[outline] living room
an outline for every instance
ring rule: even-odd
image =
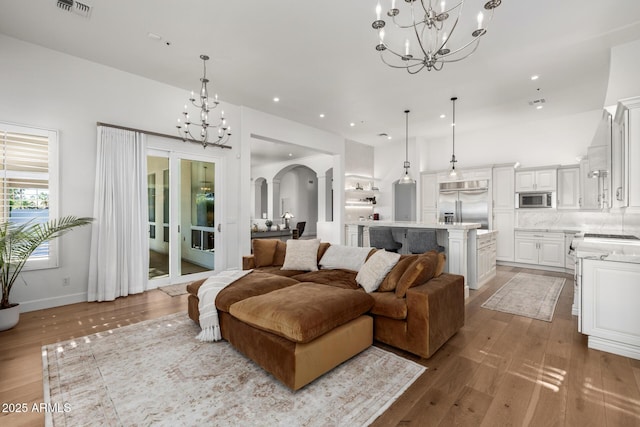
[[[96,123],[100,122],[176,136],[175,124],[190,91],[198,88],[203,69],[198,54],[211,54],[209,73],[233,132],[225,150],[149,136],[149,143],[156,149],[178,150],[196,156],[209,155],[224,164],[224,178],[220,269],[241,268],[242,256],[251,253],[251,224],[257,213],[252,199],[251,144],[265,138],[321,152],[331,158],[324,171],[333,168],[333,189],[344,189],[346,173],[374,175],[380,188],[376,211],[384,219],[393,219],[391,184],[400,177],[405,159],[405,135],[414,179],[422,172],[448,170],[451,153],[450,96],[458,95],[456,155],[461,170],[514,162],[526,167],[574,164],[586,154],[604,107],[612,106],[619,99],[640,95],[636,64],[630,78],[616,77],[614,83],[624,82],[610,100],[612,49],[631,44],[631,51],[638,51],[640,9],[632,0],[624,1],[620,11],[606,5],[592,5],[587,9],[575,0],[561,7],[568,16],[549,16],[558,6],[549,1],[523,6],[506,3],[496,10],[491,29],[469,62],[447,64],[443,70],[412,75],[385,67],[374,48],[378,38],[371,28],[375,4],[345,6],[336,1],[318,7],[328,17],[345,7],[353,21],[339,23],[346,29],[342,37],[356,40],[344,53],[338,41],[330,45],[310,40],[326,31],[326,22],[310,22],[309,15],[319,13],[311,6],[253,4],[255,16],[230,5],[193,5],[206,11],[186,28],[178,24],[181,11],[164,9],[154,16],[155,3],[141,2],[138,13],[120,17],[139,38],[115,42],[118,19],[101,21],[102,9],[121,16],[124,3],[94,2],[91,20],[61,13],[54,1],[38,1],[28,10],[15,2],[1,1],[0,50],[4,62],[0,70],[0,121],[59,131],[59,215],[94,216],[96,153]],[[28,313],[86,302],[90,261],[91,229],[85,226],[61,238],[59,268],[24,272],[11,297],[24,306],[21,322],[43,332],[47,344],[186,309],[186,297],[167,299],[157,293],[122,298],[111,306],[100,306],[81,320],[99,328],[93,330],[70,326],[78,320],[72,316],[58,326],[54,318],[63,312],[46,312],[41,327]],[[532,331],[534,338],[564,337],[566,346],[553,347],[544,358],[564,357],[568,346],[575,350],[582,344],[568,314],[549,327],[481,314],[479,298],[468,302],[467,326],[446,350],[424,364],[430,368],[423,382],[431,381],[437,367],[478,372],[477,383],[486,372],[475,370],[482,339],[500,335],[500,350],[508,351],[510,337],[523,345],[516,350],[520,356],[537,344],[525,334]],[[602,358],[636,381],[619,388],[604,371],[611,366],[593,363],[594,353],[583,350],[580,368],[599,370],[601,388],[597,393],[616,395],[623,416],[638,423],[638,361]],[[324,241],[342,244],[346,214],[344,191],[334,191],[331,221],[320,205],[315,234]],[[39,357],[20,377],[29,379],[16,390],[10,383],[1,389],[3,403],[12,392],[26,400],[43,401]],[[427,413],[407,399],[400,400],[397,412],[386,414],[388,424],[399,424],[406,414],[413,422],[425,421]],[[438,376],[438,389],[418,388],[421,406],[449,400],[445,377]],[[371,164],[365,171],[346,155],[351,141],[370,153]],[[586,221],[621,223],[620,214],[606,210],[580,215]],[[243,45],[224,48],[237,32],[266,36],[257,47],[243,39]],[[540,27],[549,30],[548,39],[531,42],[528,50],[517,45],[527,31],[536,32]],[[309,76],[312,69],[353,68],[355,74],[335,73],[315,79]],[[542,395],[535,380],[523,387],[524,415],[530,398]],[[539,111],[527,105],[541,86],[548,103]],[[550,39],[558,44],[536,70],[527,55],[544,56]],[[16,364],[27,351],[19,340],[10,339]],[[197,26],[217,28],[199,44],[193,30]],[[585,22],[577,34],[564,29],[566,19]],[[569,285],[565,287],[557,310],[570,309]],[[488,289],[498,289],[511,273],[508,267]],[[483,85],[490,74],[502,76],[502,85]],[[466,396],[478,397],[487,408],[492,404],[469,387]],[[637,214],[625,213],[626,223],[638,227]],[[300,107],[311,98],[317,100],[317,111]],[[305,60],[279,61],[305,50]],[[403,109],[412,108],[406,136]],[[250,15],[243,32],[232,25]],[[269,58],[270,45],[279,46],[277,60]],[[272,20],[286,30],[276,31],[264,21]],[[176,76],[154,78],[154,69]],[[253,59],[235,68],[228,65],[249,57]],[[520,27],[500,16],[519,17]],[[96,20],[111,31],[90,28]],[[483,51],[494,53],[492,62],[483,60]],[[270,80],[272,74],[287,81],[286,85]],[[160,42],[149,37],[148,31],[162,35]],[[602,55],[583,56],[590,47]],[[529,80],[532,73],[540,73],[538,84]],[[358,99],[354,88],[371,94]],[[446,359],[457,350],[455,366]],[[398,80],[398,94],[387,87]],[[334,117],[323,111],[334,104]],[[2,359],[3,370],[15,366]],[[509,62],[521,63],[512,73]],[[361,89],[371,78],[375,84]],[[561,103],[574,96],[574,103]],[[383,69],[371,77],[372,69]],[[509,55],[495,55],[504,49]],[[469,358],[458,357],[465,350]]]

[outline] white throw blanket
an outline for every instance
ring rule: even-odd
[[[199,306],[199,321],[202,329],[196,338],[201,341],[206,342],[218,341],[222,339],[219,323],[218,313],[215,305],[215,301],[218,294],[224,288],[252,271],[253,270],[226,270],[208,278],[198,290]]]

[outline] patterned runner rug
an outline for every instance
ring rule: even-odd
[[[157,288],[172,297],[177,296],[183,295],[187,293],[186,287],[190,282],[185,282],[187,283],[183,283],[165,286]]]
[[[376,347],[371,347],[298,391],[292,392],[254,363],[233,349],[227,342],[203,343],[194,339],[199,329],[183,312],[160,318],[43,347],[43,370],[45,402],[63,409],[47,415],[46,424],[55,426],[88,425],[129,426],[133,425],[300,426],[351,426],[368,425],[393,403],[427,368]]]
[[[482,307],[489,309],[551,322],[559,296],[561,292],[565,282],[564,278],[545,276],[519,272],[482,304]]]

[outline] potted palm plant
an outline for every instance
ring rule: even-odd
[[[11,290],[15,282],[32,253],[43,243],[55,239],[64,233],[76,227],[86,225],[92,222],[93,218],[83,217],[66,216],[59,219],[43,223],[38,223],[31,221],[24,223],[18,223],[7,221],[0,223],[0,283],[2,290],[0,305],[0,331],[10,329],[18,323],[19,317],[19,305],[11,303],[9,299]]]

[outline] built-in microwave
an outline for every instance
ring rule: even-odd
[[[516,194],[516,208],[556,208],[556,203],[555,192],[521,192]]]

